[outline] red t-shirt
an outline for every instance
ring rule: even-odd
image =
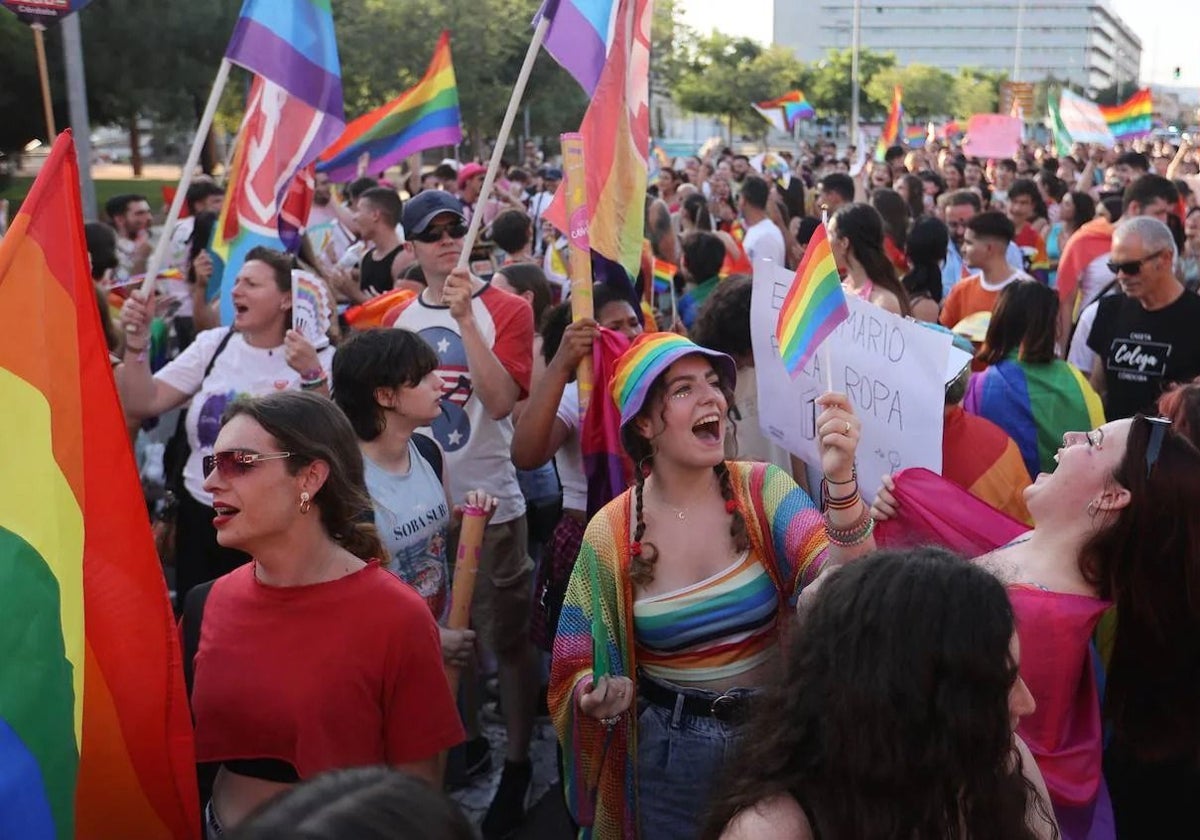
[[[418,593],[372,561],[366,568],[338,580],[301,587],[269,587],[256,581],[252,562],[215,581],[207,599],[196,657],[192,700],[198,762],[264,758],[288,762],[303,780],[325,770],[377,764],[399,765],[427,759],[463,741],[464,733],[444,671],[438,632],[430,611]]]

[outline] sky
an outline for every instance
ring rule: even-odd
[[[1195,92],[1200,90],[1200,49],[1196,49],[1196,38],[1200,28],[1200,4],[1195,0],[1162,0],[1149,4],[1142,0],[1109,0],[1115,11],[1140,37],[1143,46],[1141,77],[1144,82],[1188,86]],[[750,37],[770,44],[773,27],[773,0],[678,0],[688,24],[703,32],[716,28],[728,34]],[[1036,1],[1026,0],[1026,22],[1035,16]],[[1181,67],[1181,78],[1177,81],[1171,77],[1175,66]],[[799,6],[799,0],[789,1]],[[736,14],[730,14],[730,9],[736,9]]]

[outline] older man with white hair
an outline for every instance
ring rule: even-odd
[[[1109,420],[1129,417],[1138,412],[1155,414],[1154,403],[1167,384],[1191,380],[1200,374],[1200,297],[1186,291],[1172,270],[1178,252],[1171,231],[1163,222],[1147,215],[1122,220],[1114,230],[1108,267],[1116,277],[1122,292],[1101,299],[1087,344],[1099,357],[1091,373],[1092,385],[1104,396],[1106,415]]]

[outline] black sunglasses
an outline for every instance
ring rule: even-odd
[[[291,457],[292,453],[288,452],[268,453],[258,453],[239,450],[230,450],[215,453],[211,455],[204,456],[202,460],[202,471],[205,478],[209,477],[215,468],[222,478],[227,480],[243,476],[258,462],[270,460],[285,459]]]
[[[1132,277],[1136,276],[1140,273],[1142,265],[1163,253],[1163,251],[1159,250],[1140,259],[1123,262],[1119,262],[1107,261],[1106,266],[1111,273],[1115,275],[1123,273],[1124,275]]]
[[[1146,477],[1149,478],[1153,468],[1160,456],[1163,443],[1167,430],[1172,426],[1172,422],[1169,418],[1144,416],[1143,419],[1151,425],[1150,434],[1148,440],[1145,454],[1146,470]]]
[[[461,239],[466,235],[468,228],[467,223],[457,222],[452,224],[429,227],[419,233],[412,233],[409,238],[427,244],[432,244],[441,241],[447,232],[451,238],[456,240]]]

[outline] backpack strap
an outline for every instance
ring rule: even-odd
[[[204,371],[203,379],[207,379],[213,369],[218,358],[228,344],[235,332],[234,328],[230,328],[228,332],[223,337],[217,346],[213,355],[210,359]]]
[[[190,702],[194,681],[194,661],[199,646],[204,609],[214,581],[210,581],[194,587],[187,594],[181,620],[183,655],[183,668],[187,695]]]
[[[411,439],[418,452],[431,466],[440,480],[443,474],[444,458],[442,451],[434,439],[419,433],[414,433]]]

